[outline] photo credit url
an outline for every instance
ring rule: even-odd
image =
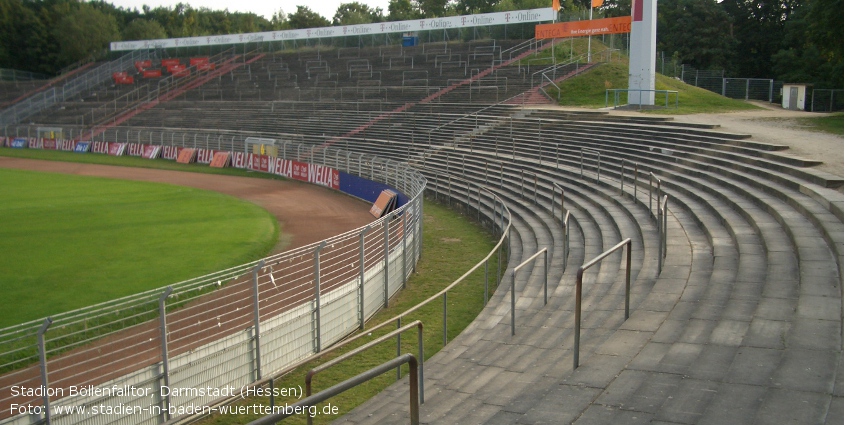
[[[42,401],[45,396],[53,400],[49,407],[50,416],[81,415],[91,416],[98,415],[137,415],[152,416],[167,415],[172,418],[188,415],[304,415],[315,417],[321,415],[339,415],[339,408],[331,403],[319,406],[299,406],[287,403],[268,405],[259,403],[210,406],[191,402],[176,404],[165,402],[175,397],[184,397],[191,399],[201,397],[208,397],[213,400],[225,398],[236,398],[244,400],[253,397],[274,397],[302,399],[303,395],[302,387],[270,388],[247,386],[202,387],[188,388],[161,386],[155,389],[143,387],[127,386],[89,386],[58,388],[14,386],[10,388],[13,398],[20,397],[30,399],[34,397]],[[48,412],[42,403],[11,403],[8,410],[11,415],[44,415]],[[102,398],[117,397],[124,399],[134,399],[131,404],[118,403],[112,404],[102,402]],[[73,405],[60,403],[63,397],[74,397],[79,404]],[[78,400],[79,397],[100,399],[95,401]],[[145,403],[145,398],[152,401]]]

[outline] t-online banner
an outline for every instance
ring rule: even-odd
[[[240,34],[148,40],[111,42],[109,47],[113,51],[124,51],[154,48],[169,48],[203,46],[222,45],[292,40],[299,40],[362,35],[373,35],[419,31],[467,28],[485,26],[553,21],[556,13],[549,7],[544,8],[514,11],[402,21],[291,30]]]

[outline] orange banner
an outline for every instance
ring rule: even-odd
[[[630,33],[632,17],[628,16],[623,17],[609,18],[593,20],[564,22],[549,24],[540,24],[535,26],[535,38],[542,39],[574,37],[594,35],[624,33]]]

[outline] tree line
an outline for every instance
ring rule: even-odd
[[[172,7],[125,9],[100,0],[85,2],[78,0],[0,0],[0,67],[51,74],[102,53],[110,41],[168,38],[241,33],[357,24],[549,7],[552,0],[390,0],[387,11],[357,2],[341,3],[331,20],[302,5],[290,13],[279,11],[268,19],[254,14],[195,8],[183,2]],[[690,64],[698,69],[724,69],[731,77],[770,78],[791,82],[812,82],[819,88],[843,88],[843,0],[658,0],[658,49],[678,63]],[[561,0],[560,20],[585,19],[591,0]],[[593,17],[630,15],[631,0],[606,0]]]

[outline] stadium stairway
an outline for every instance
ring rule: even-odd
[[[656,120],[634,120],[603,115],[543,112],[517,120],[514,142],[505,150],[490,132],[474,135],[472,147],[446,144],[412,160],[429,178],[438,195],[471,205],[472,198],[459,190],[457,183],[445,184],[446,174],[488,185],[505,199],[517,220],[510,242],[511,255],[503,284],[472,325],[426,363],[425,401],[420,415],[424,423],[842,423],[842,199],[840,178],[801,168],[802,161],[775,152],[781,148],[732,134]],[[631,319],[622,318],[621,256],[610,256],[585,284],[580,368],[571,368],[574,268],[625,237],[632,237],[635,245]],[[669,204],[667,254],[663,270],[658,273],[655,225],[644,186],[633,196],[631,163],[660,176]],[[407,381],[401,381],[336,422],[341,423],[407,423]],[[550,304],[542,306],[541,265],[517,276],[517,334],[511,337],[508,278],[514,266],[544,246],[551,250]],[[553,200],[552,183],[565,187],[567,208],[572,212],[572,243],[564,270],[560,225],[547,206]],[[594,167],[581,178],[580,148],[601,149],[603,169],[597,182]],[[621,159],[627,162],[625,195],[618,193]],[[533,179],[526,179],[523,169],[538,176],[537,196],[533,190]],[[533,137],[538,121],[543,137]]]
[[[556,103],[541,91],[541,88],[548,86],[543,84],[531,88],[525,92],[506,101],[505,104],[522,105],[545,105],[554,104]],[[590,63],[577,66],[576,64],[575,68],[567,72],[562,76],[553,80],[556,84],[588,71],[599,64],[597,63]]]

